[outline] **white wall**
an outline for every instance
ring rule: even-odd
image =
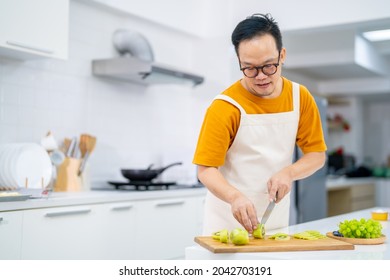
[[[374,101],[366,100],[365,105],[363,112],[364,116],[364,124],[365,129],[364,134],[365,135],[364,142],[364,153],[365,157],[371,159],[372,163],[377,166],[385,164],[386,165],[388,164],[390,157],[390,100],[378,100]]]
[[[191,163],[193,153],[204,112],[211,99],[229,84],[229,67],[224,58],[229,51],[228,43],[217,39],[209,41],[133,16],[115,13],[77,1],[70,1],[70,30],[69,61],[43,59],[31,61],[17,61],[6,58],[0,58],[0,143],[15,142],[38,142],[50,129],[60,143],[64,137],[72,137],[84,132],[98,136],[96,149],[90,160],[91,180],[98,185],[105,185],[107,180],[122,180],[119,168],[143,168],[153,163],[157,166],[183,160],[184,165],[166,171],[165,178],[180,181],[195,181],[195,168]],[[116,56],[111,39],[112,34],[116,28],[125,28],[137,30],[148,38],[153,48],[156,61],[192,71],[205,76],[205,83],[196,88],[175,85],[152,86],[148,87],[99,79],[91,75],[91,60]]]

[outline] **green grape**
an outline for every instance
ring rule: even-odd
[[[382,232],[382,225],[377,221],[370,219],[366,219],[362,218],[358,220],[357,219],[345,220],[339,224],[339,231],[344,237],[351,238],[377,238],[381,236]]]

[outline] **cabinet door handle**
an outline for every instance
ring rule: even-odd
[[[127,204],[129,205],[119,205],[111,207],[111,210],[114,211],[120,211],[129,210],[134,206],[131,204]]]
[[[49,212],[45,214],[45,217],[50,217],[67,216],[72,215],[87,214],[91,212],[91,209],[89,208],[87,208],[85,209],[66,210],[53,212]]]
[[[34,51],[36,51],[47,54],[52,54],[55,52],[52,50],[43,48],[27,44],[15,41],[6,41],[7,44],[12,46],[16,46],[22,48]]]
[[[154,206],[159,207],[163,207],[170,206],[181,205],[185,203],[186,202],[182,200],[180,201],[176,201],[164,202],[158,203]]]
[[[0,217],[0,222],[4,221],[3,220],[3,217]]]

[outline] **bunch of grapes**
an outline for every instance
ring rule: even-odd
[[[382,232],[382,225],[377,221],[371,219],[367,219],[367,220],[363,218],[359,220],[355,219],[349,220],[345,220],[344,222],[340,222],[339,227],[339,231],[344,237],[351,238],[377,238],[381,236]]]

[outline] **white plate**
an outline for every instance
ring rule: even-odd
[[[16,143],[12,145],[12,150],[9,155],[7,159],[7,163],[8,169],[5,170],[7,170],[8,180],[8,184],[13,187],[19,187],[14,177],[15,177],[15,166],[17,158],[19,155],[21,151],[26,144],[24,143]]]
[[[50,182],[52,174],[52,166],[49,155],[40,145],[33,143],[29,144],[25,144],[20,150],[16,158],[11,171],[12,179],[16,182],[17,186],[21,187],[25,187],[26,183],[26,177],[28,180],[28,188],[35,188],[33,189],[43,188],[47,187]]]
[[[3,156],[7,148],[8,144],[2,144],[4,145],[0,145],[0,186],[6,187],[6,184],[4,178],[3,172],[4,166],[5,164],[3,160]]]
[[[15,146],[14,145],[10,145],[5,151],[3,154],[2,161],[2,172],[3,184],[6,184],[3,186],[10,187],[15,187],[15,186],[12,182],[12,178],[10,172],[10,159],[14,150]]]

